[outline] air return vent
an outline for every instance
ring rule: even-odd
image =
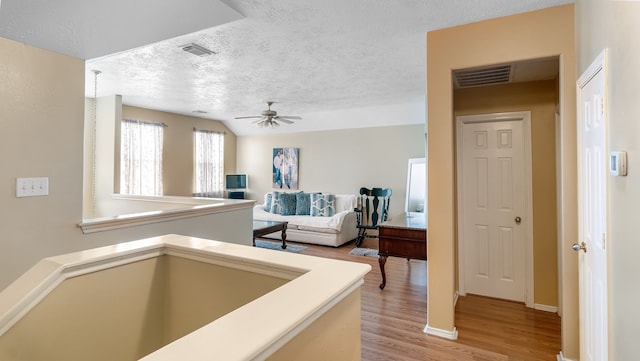
[[[501,66],[469,70],[462,70],[454,72],[454,79],[456,87],[460,88],[507,83],[511,81],[512,71],[512,65],[503,65]]]
[[[181,46],[180,47],[185,51],[198,56],[207,56],[215,53],[212,51],[197,44],[193,43],[189,43]]]

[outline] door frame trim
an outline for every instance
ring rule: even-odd
[[[458,290],[460,295],[466,295],[465,284],[465,273],[464,254],[460,251],[464,249],[463,228],[463,214],[464,200],[461,192],[462,186],[462,178],[458,175],[462,174],[462,162],[461,158],[463,145],[461,141],[463,125],[470,123],[491,123],[505,121],[522,121],[523,128],[524,144],[523,154],[525,162],[525,189],[526,195],[525,216],[527,220],[525,232],[525,305],[530,308],[535,308],[534,297],[533,226],[532,168],[531,119],[531,111],[522,111],[518,112],[507,112],[472,115],[456,116],[456,172],[456,183],[457,209],[456,214],[458,254]]]

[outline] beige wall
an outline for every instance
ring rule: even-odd
[[[82,194],[82,153],[84,98],[84,65],[83,61],[0,38],[0,122],[2,129],[0,136],[0,175],[0,222],[2,229],[0,240],[0,288],[4,288],[7,284],[42,258],[74,249],[84,248],[79,239],[80,230],[74,225],[81,220]],[[49,177],[49,196],[41,197],[15,198],[16,177]]]
[[[640,157],[640,122],[637,117],[640,112],[638,85],[640,77],[640,43],[637,38],[640,33],[640,2],[597,0],[586,1],[577,0],[576,5],[576,19],[578,74],[583,73],[604,47],[608,49],[609,74],[607,79],[608,87],[609,151],[627,151],[629,173],[626,177],[608,177],[609,204],[608,233],[609,330],[610,360],[631,360],[637,358],[637,337],[640,332],[640,313],[637,308],[640,303],[640,289],[637,285],[637,276],[640,272],[638,257],[640,251],[638,214],[640,214],[640,175],[636,162]]]
[[[335,360],[348,361],[362,361],[361,352],[361,289],[359,288],[342,300],[315,321],[308,327],[268,358],[271,361],[287,361],[294,360],[317,361]]]
[[[120,169],[120,121],[124,118],[167,124],[164,130],[163,159],[163,186],[164,196],[193,196],[193,128],[224,132],[224,165],[226,174],[235,172],[236,162],[236,136],[222,123],[218,121],[123,105],[121,96],[117,95],[98,98],[96,106],[96,121],[93,117],[94,99],[86,99],[85,135],[84,148],[86,156],[84,160],[84,187],[83,218],[93,218],[111,215],[105,207],[111,200],[112,193],[119,193]],[[94,121],[97,125],[95,153],[94,159],[92,142]],[[93,162],[95,158],[95,185],[92,185],[94,167]]]
[[[409,125],[405,126],[381,127],[273,135],[250,136],[238,137],[238,147],[237,170],[248,175],[248,188],[247,197],[262,202],[265,193],[273,190],[272,185],[272,149],[278,147],[299,147],[299,190],[330,192],[340,194],[357,194],[361,186],[376,187],[390,187],[393,192],[390,209],[391,216],[403,212],[405,203],[408,159],[425,157],[425,129],[424,125]]]
[[[235,173],[236,167],[236,136],[222,122],[195,117],[170,113],[123,105],[122,114],[123,118],[165,123],[167,126],[164,131],[163,170],[163,186],[165,195],[180,196],[191,196],[193,192],[193,128],[203,129],[224,132],[224,163],[225,173]]]
[[[0,338],[0,360],[136,360],[265,294],[286,283],[287,279],[171,256],[163,256],[84,275],[66,280],[53,291]]]
[[[561,197],[563,208],[561,223],[561,249],[568,249],[577,236],[576,203],[575,76],[574,31],[574,5],[562,6],[435,31],[427,33],[427,93],[428,153],[432,155],[428,164],[428,201],[429,255],[428,326],[450,332],[454,330],[455,256],[456,241],[455,174],[455,127],[453,119],[453,95],[451,70],[461,69],[520,60],[559,56],[560,61],[561,147]],[[577,265],[575,254],[562,254],[562,340],[565,356],[577,359],[578,347],[577,294]]]
[[[163,159],[163,179],[164,195],[190,197],[193,193],[193,132],[194,128],[225,132],[224,147],[225,156],[224,161],[225,173],[235,173],[236,159],[236,136],[222,122],[194,117],[123,105],[121,96],[116,95],[98,98],[96,108],[97,113],[95,121],[93,115],[94,100],[85,99],[86,112],[84,149],[87,155],[84,159],[84,185],[83,218],[94,218],[112,215],[105,206],[112,201],[112,193],[119,193],[120,167],[120,121],[124,118],[167,124],[164,130]],[[96,133],[95,158],[93,154],[93,147],[91,143],[94,136],[91,131],[95,122],[97,126]],[[95,177],[92,174],[95,160]],[[96,185],[91,185],[94,178]]]
[[[200,262],[178,257],[167,257],[166,262],[166,292],[164,298],[166,315],[164,341],[169,343],[189,333],[255,299],[285,284],[289,280],[252,272]]]
[[[72,359],[83,360],[135,360],[163,346],[164,316],[164,284],[160,257],[123,266],[68,279],[62,283],[0,338],[0,360],[67,360]]]
[[[558,281],[556,192],[555,111],[558,100],[556,80],[460,89],[454,92],[454,115],[465,115],[522,111],[531,111],[532,171],[534,263],[534,303],[542,305],[558,307]]]
[[[0,224],[2,228],[0,239],[0,289],[3,289],[41,259],[52,256],[161,234],[176,233],[249,245],[251,241],[250,223],[252,218],[250,208],[225,213],[83,235],[77,224],[83,220],[83,132],[85,99],[84,92],[84,61],[0,38],[0,123],[2,127],[0,134],[0,191]],[[17,177],[49,177],[49,196],[15,198],[15,183]]]

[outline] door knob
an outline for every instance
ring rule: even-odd
[[[522,219],[520,219],[522,218],[518,216],[516,217],[515,218],[515,222],[518,224],[520,224]]]
[[[572,248],[573,250],[578,252],[581,250],[585,252],[586,254],[587,250],[586,247],[586,243],[584,242],[579,243],[581,244],[575,243],[572,246]]]

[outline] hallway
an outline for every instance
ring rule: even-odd
[[[362,361],[384,360],[431,361],[513,360],[532,361],[555,361],[560,349],[560,318],[556,314],[527,308],[524,304],[470,295],[459,298],[456,307],[456,327],[459,334],[457,342],[423,334],[426,320],[426,261],[408,260],[390,257],[386,264],[387,284],[383,292],[378,288],[381,278],[377,257],[351,256],[348,252],[356,246],[351,242],[339,248],[310,245],[300,253],[305,254],[371,264],[372,270],[365,278],[365,283],[362,288]]]

